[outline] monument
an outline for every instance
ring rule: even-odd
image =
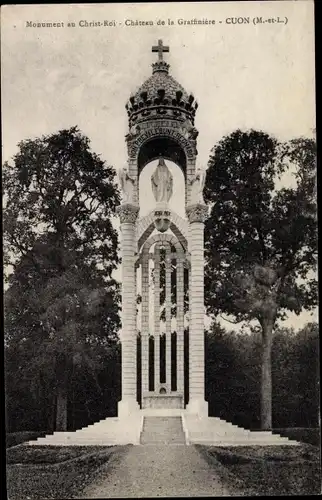
[[[163,52],[169,52],[160,39],[158,45],[151,50],[158,53],[158,60],[152,64],[152,74],[130,98],[127,106],[129,131],[126,137],[128,157],[126,165],[118,172],[123,201],[118,208],[121,232],[122,278],[121,391],[117,418],[109,417],[74,432],[55,432],[28,443],[32,445],[79,446],[163,443],[174,442],[188,444],[198,443],[223,446],[272,445],[299,445],[296,441],[268,432],[259,432],[246,430],[217,417],[208,417],[208,406],[205,400],[204,304],[204,223],[208,213],[203,198],[205,171],[196,165],[197,152],[196,143],[198,132],[194,125],[197,103],[169,73],[169,65],[163,59]],[[173,194],[173,178],[167,162],[174,162],[183,172],[185,183],[185,218],[181,217],[169,208],[169,202]],[[157,164],[147,188],[153,192],[156,207],[146,216],[140,216],[140,207],[144,201],[144,193],[139,193],[139,178],[145,166],[156,159]],[[140,374],[137,369],[138,334],[141,345]],[[188,332],[189,357],[185,357],[185,328]],[[141,296],[138,318],[137,309],[138,288]],[[188,370],[188,387],[184,387]]]
[[[118,417],[125,416],[146,408],[179,408],[195,414],[207,415],[208,411],[205,399],[204,366],[204,222],[208,212],[202,196],[205,176],[201,169],[196,169],[196,143],[198,132],[194,125],[197,103],[169,73],[169,64],[163,60],[163,53],[171,50],[160,41],[151,49],[158,54],[158,60],[152,64],[152,74],[130,98],[126,106],[128,117],[129,132],[126,136],[128,159],[128,165],[120,175],[123,199],[118,211],[121,227],[122,276],[122,398],[118,406]],[[139,191],[139,178],[145,166],[153,160],[159,160],[151,179],[151,186],[156,204],[153,212],[140,219],[139,214],[142,201]],[[185,219],[180,217],[170,209],[168,203],[173,194],[173,182],[172,175],[166,163],[167,159],[173,162],[183,171],[185,182]],[[137,337],[138,333],[136,307],[137,278],[140,273],[141,283],[141,399],[137,400]],[[189,333],[189,400],[186,406],[184,399],[184,330],[186,326]],[[165,355],[162,367],[160,352],[161,326],[165,326]],[[153,268],[153,291],[151,296],[150,286],[151,264]],[[164,300],[161,304],[161,280],[164,284]],[[184,299],[188,305],[188,325],[184,307]],[[165,312],[164,322],[160,321],[161,307]],[[171,341],[175,329],[176,348]],[[153,336],[153,353],[149,338]],[[175,314],[173,318],[173,305],[175,305]],[[190,277],[184,280],[184,273]],[[171,303],[175,294],[175,304]],[[189,286],[184,288],[188,280]]]

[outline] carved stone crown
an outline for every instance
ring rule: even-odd
[[[198,105],[192,94],[189,95],[185,90],[169,73],[169,64],[164,61],[158,61],[152,64],[153,73],[141,86],[136,93],[131,96],[126,106],[127,113],[129,118],[129,127],[142,122],[157,118],[164,119],[173,119],[177,121],[184,121],[188,119],[194,126],[194,118]]]
[[[117,207],[116,211],[120,218],[120,220],[121,224],[126,223],[128,223],[135,224],[139,211],[139,206],[128,203],[126,203]]]
[[[187,216],[190,223],[197,222],[203,222],[207,219],[208,213],[208,208],[206,205],[200,204],[195,204],[187,207],[186,210]]]
[[[153,69],[152,72],[154,74],[157,72],[162,72],[162,71],[168,74],[170,66],[168,63],[162,60],[163,61],[157,61],[151,65]]]

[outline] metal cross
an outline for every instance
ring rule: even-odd
[[[162,39],[159,39],[158,41],[158,45],[156,46],[152,46],[152,52],[158,52],[158,59],[159,61],[163,61],[163,52],[169,52],[169,46],[163,46],[163,42]]]

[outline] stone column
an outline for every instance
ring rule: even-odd
[[[186,210],[189,221],[190,231],[191,273],[190,289],[189,293],[190,301],[189,347],[189,403],[186,408],[191,413],[208,416],[208,405],[205,400],[205,384],[204,380],[205,376],[204,315],[204,222],[207,216],[208,210],[206,206],[202,204],[189,205]]]
[[[142,255],[141,280],[141,285],[142,289],[141,292],[142,296],[141,315],[141,372],[142,384],[141,382],[142,390],[142,408],[143,406],[143,398],[149,390],[149,257],[148,252]]]
[[[177,392],[184,396],[184,275],[183,256],[177,255],[177,298],[176,296],[177,304],[177,318],[176,322],[177,338]]]
[[[165,292],[166,308],[166,386],[168,395],[171,391],[171,306],[172,302],[171,297],[171,246],[167,244],[166,248],[165,265],[165,270],[166,278],[165,282],[166,286]]]
[[[135,255],[135,225],[139,210],[138,206],[129,203],[125,203],[120,206],[117,211],[119,215],[121,224],[121,244],[122,266],[122,331],[121,335],[122,391],[122,398],[118,405],[118,417],[127,416],[139,410],[139,406],[137,402],[137,390],[136,386],[137,372],[136,364],[137,346],[136,304]]]
[[[154,270],[154,391],[159,394],[160,382],[160,243],[157,243],[155,247]]]

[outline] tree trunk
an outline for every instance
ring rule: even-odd
[[[51,398],[51,403],[48,407],[46,412],[47,416],[47,428],[50,433],[53,433],[55,430],[55,424],[56,404],[56,396],[53,394]]]
[[[261,430],[271,430],[272,426],[272,383],[271,362],[272,340],[272,333],[274,324],[274,320],[270,319],[262,321],[262,359],[261,382]]]
[[[68,401],[67,388],[67,384],[59,385],[57,389],[56,410],[56,431],[67,431],[67,405]]]

